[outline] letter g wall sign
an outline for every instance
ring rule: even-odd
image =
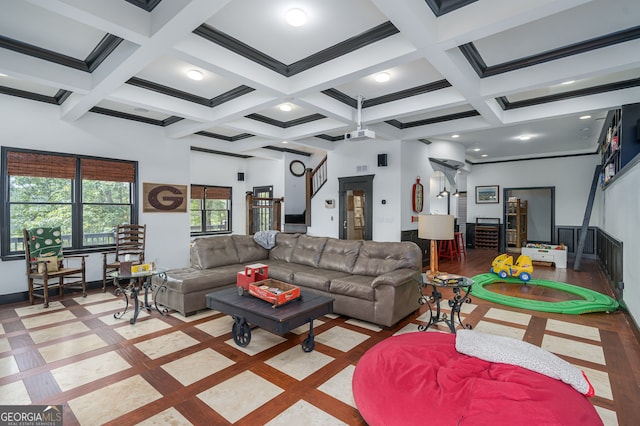
[[[158,184],[152,183],[143,183],[143,212],[186,212],[188,200],[187,185]]]

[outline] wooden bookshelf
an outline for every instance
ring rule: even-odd
[[[510,199],[507,203],[507,219],[506,223],[507,233],[507,245],[510,246],[520,248],[527,242],[527,231],[528,207],[526,199],[524,201],[517,199]]]

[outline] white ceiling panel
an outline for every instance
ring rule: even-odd
[[[167,56],[163,56],[154,61],[137,74],[136,77],[192,94],[209,99],[213,98],[237,87],[239,84],[207,70],[193,65]],[[193,80],[187,77],[187,71],[196,70],[202,73],[202,80]]]
[[[207,24],[268,55],[285,64],[290,64],[366,31],[388,20],[372,4],[369,0],[324,0],[320,1],[306,0],[291,1],[287,0],[237,0],[229,3],[222,11],[206,21]],[[287,11],[293,8],[304,9],[308,18],[307,24],[301,27],[293,27],[287,24],[285,16]]]
[[[631,47],[640,43],[640,0],[518,0],[480,0],[436,18],[425,0],[239,0],[211,1],[163,0],[150,12],[125,0],[89,3],[76,0],[0,0],[0,74],[0,96],[19,96],[60,108],[61,120],[75,121],[95,107],[113,111],[113,116],[147,125],[165,126],[166,136],[180,140],[203,131],[223,136],[223,140],[197,136],[202,146],[235,154],[245,152],[270,158],[278,154],[260,147],[283,147],[282,140],[289,140],[288,149],[317,152],[341,144],[344,132],[355,128],[357,118],[356,97],[364,96],[363,122],[382,139],[391,138],[411,142],[423,139],[461,142],[467,149],[467,160],[473,163],[596,152],[596,141],[608,110],[640,100],[640,55]],[[82,63],[109,31],[125,39],[120,43],[105,44],[85,71]],[[293,7],[305,10],[308,20],[305,26],[293,27],[285,23],[284,13]],[[608,42],[594,50],[584,43],[596,37],[607,37]],[[186,70],[201,70],[204,79],[197,81],[186,78]],[[525,60],[532,55],[548,55],[545,63],[531,64]],[[389,73],[389,80],[380,84],[373,77],[380,72]],[[62,88],[74,88],[72,106],[64,95]],[[426,91],[425,86],[443,82],[452,86]],[[224,140],[244,134],[257,135],[230,143]],[[440,0],[442,6],[459,5],[459,0]],[[566,47],[561,57],[548,56],[553,50]],[[213,28],[214,33],[201,32],[203,23]],[[477,50],[457,48],[471,42]],[[506,62],[514,68],[490,68]],[[521,134],[530,134],[530,140],[514,139]],[[281,111],[281,104],[291,105],[291,111]]]
[[[0,76],[0,86],[3,86],[23,91],[30,92],[47,96],[53,96],[57,93],[59,89],[53,87],[47,86],[42,85],[34,82],[15,78],[8,76]]]
[[[2,0],[0,11],[0,33],[15,40],[53,51],[78,59],[84,60],[91,52],[106,34],[101,31],[68,18],[53,13],[22,0]]]
[[[480,52],[487,65],[494,65],[556,49],[637,26],[640,22],[638,18],[639,0],[595,0],[554,15],[549,16],[503,32],[472,42]]]

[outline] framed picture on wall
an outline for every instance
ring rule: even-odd
[[[493,185],[491,186],[476,186],[476,193],[475,200],[476,204],[484,204],[499,203],[499,185]]]

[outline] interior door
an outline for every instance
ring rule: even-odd
[[[506,201],[511,197],[527,201],[528,205],[527,222],[527,242],[547,243],[551,244],[553,240],[553,234],[555,227],[555,187],[536,187],[534,188],[505,188],[504,195]],[[504,220],[507,220],[506,209],[505,214]]]
[[[357,240],[372,240],[372,187],[373,175],[362,176],[343,178],[339,178],[340,209],[339,220],[340,227],[339,234],[340,239]]]

